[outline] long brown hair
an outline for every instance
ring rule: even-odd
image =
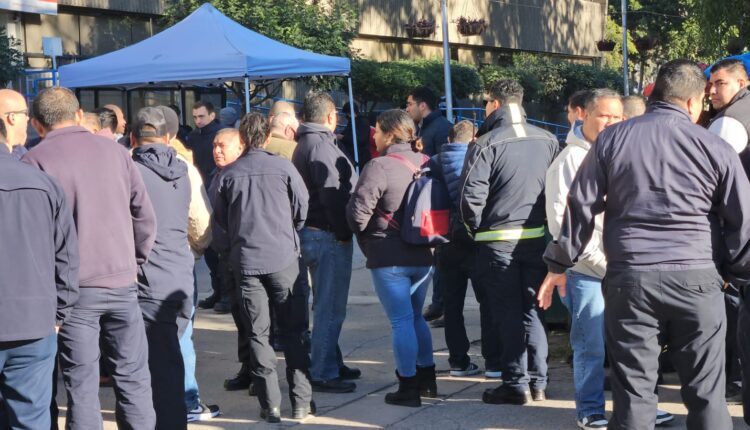
[[[392,135],[395,143],[409,143],[414,152],[421,152],[423,148],[421,140],[417,138],[415,134],[416,130],[414,122],[410,116],[403,110],[399,109],[390,109],[380,114],[377,119],[380,128],[383,133]]]

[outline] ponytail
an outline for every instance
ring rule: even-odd
[[[422,152],[423,148],[422,138],[416,137],[410,140],[409,139],[409,143],[413,152],[418,153]]]

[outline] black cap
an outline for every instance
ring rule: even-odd
[[[167,132],[172,138],[176,138],[179,128],[179,120],[176,112],[171,108],[167,106],[161,105],[156,107],[161,111],[165,117],[167,128]]]
[[[135,123],[132,130],[136,138],[141,138],[162,137],[168,135],[167,123],[164,115],[160,109],[153,107],[146,107],[139,110],[136,116]]]

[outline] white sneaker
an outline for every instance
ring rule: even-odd
[[[187,422],[203,421],[211,419],[221,414],[220,409],[218,405],[206,405],[203,401],[199,401],[199,403],[197,407],[189,411],[187,415]]]
[[[498,370],[485,370],[485,377],[489,379],[501,379],[502,377],[502,372]]]
[[[600,414],[594,414],[577,421],[578,427],[582,429],[587,430],[605,429],[608,425],[608,421],[604,415]]]
[[[482,372],[476,364],[470,362],[468,366],[462,369],[460,368],[451,368],[450,372],[450,376],[457,377],[462,377],[476,375]]]
[[[658,409],[657,408],[656,421],[655,423],[657,427],[658,426],[666,424],[672,422],[675,418],[672,414],[662,410]]]

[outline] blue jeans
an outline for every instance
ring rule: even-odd
[[[373,269],[371,273],[375,290],[390,322],[392,329],[392,339],[397,371],[402,377],[411,377],[416,375],[416,366],[427,367],[434,365],[432,340],[430,330],[423,317],[421,309],[424,303],[429,282],[433,272],[432,267],[428,266],[393,266]]]
[[[303,262],[312,275],[313,303],[313,328],[311,342],[311,363],[310,372],[312,380],[323,381],[337,378],[343,360],[338,352],[338,341],[345,317],[352,270],[353,242],[338,242],[333,233],[304,227],[300,232]]]
[[[31,341],[7,342],[0,342],[0,408],[6,409],[1,415],[0,428],[49,429],[51,424],[50,419],[50,405],[52,397],[52,386],[51,382],[57,347],[57,337],[54,333],[46,337]]]
[[[192,315],[184,332],[180,338],[179,342],[185,371],[184,375],[185,397],[185,404],[188,412],[197,407],[200,401],[199,388],[197,380],[195,376],[196,364],[196,355],[192,338],[195,309],[195,305],[197,301],[197,286],[194,270],[194,289]]]
[[[604,319],[604,310],[605,306],[600,279],[587,276],[575,271],[567,270],[566,296],[561,298],[571,315],[570,343],[573,350],[574,360],[573,364],[576,407],[578,420],[594,414],[604,414],[605,409],[604,386],[604,362],[605,352]]]

